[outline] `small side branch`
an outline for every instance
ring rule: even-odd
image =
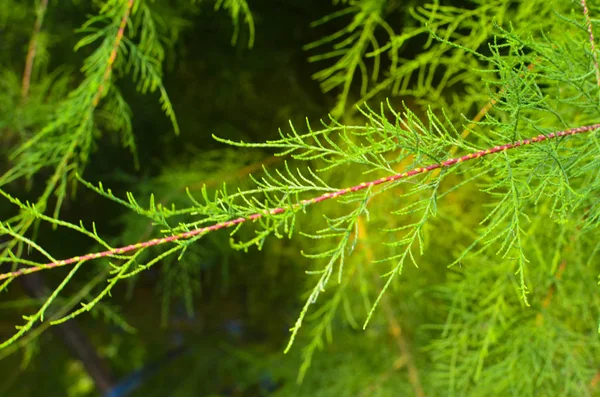
[[[420,380],[418,369],[414,362],[409,345],[404,335],[400,324],[396,317],[388,296],[384,296],[381,302],[388,325],[390,334],[396,342],[400,355],[393,368],[385,373],[381,381],[384,381],[391,372],[398,369],[402,366],[406,366],[409,381],[416,397],[426,397],[422,386]],[[359,217],[359,237],[362,241],[367,263],[371,263],[375,260],[373,252],[368,242],[367,228],[363,219]],[[381,290],[381,278],[374,276],[374,282]],[[372,392],[374,389],[369,389],[364,392]]]

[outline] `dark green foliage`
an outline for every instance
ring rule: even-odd
[[[593,35],[599,28],[600,6],[591,2],[435,1],[355,0],[327,2],[219,0],[134,0],[21,2],[0,0],[0,149],[2,153],[0,240],[0,368],[0,395],[92,396],[103,390],[97,375],[103,371],[120,380],[150,362],[165,360],[153,376],[145,377],[133,395],[164,396],[378,396],[591,396],[600,394],[600,300],[597,289],[600,266],[600,140],[597,130],[545,140],[489,154],[486,149],[600,122],[600,74]],[[56,326],[78,323],[107,368],[92,368],[82,356],[70,353]],[[460,158],[456,164],[380,183],[361,184]],[[243,222],[206,233],[201,230],[243,218]]]

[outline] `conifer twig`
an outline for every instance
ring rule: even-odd
[[[542,134],[526,139],[493,147],[489,149],[482,150],[459,157],[449,159],[429,166],[416,168],[406,172],[392,175],[368,182],[364,182],[349,188],[339,190],[332,193],[327,193],[317,197],[303,200],[291,207],[291,209],[297,209],[314,204],[379,185],[404,179],[415,175],[427,173],[442,168],[447,168],[460,163],[516,148],[552,139],[590,132],[600,128],[600,123],[586,126],[582,126],[557,132],[553,132],[546,135]],[[16,271],[0,274],[0,280],[9,279],[47,269],[84,262],[94,259],[122,254],[140,249],[164,244],[170,242],[187,239],[214,231],[239,225],[248,221],[254,221],[262,218],[267,215],[275,215],[287,212],[290,208],[279,207],[260,213],[256,213],[245,218],[243,217],[182,233],[129,245],[100,252],[88,254],[45,264],[20,269]]]
[[[158,202],[163,205],[167,203],[176,195],[181,193],[185,193],[186,189],[190,191],[195,191],[200,190],[204,187],[211,187],[230,180],[247,176],[253,172],[259,170],[265,166],[279,162],[282,158],[273,155],[265,159],[248,165],[243,167],[233,174],[227,174],[226,176],[219,179],[215,178],[211,178],[204,182],[199,182],[187,187],[182,187],[176,191],[172,191],[161,198]],[[152,222],[147,227],[141,237],[141,239],[145,239],[152,232]]]

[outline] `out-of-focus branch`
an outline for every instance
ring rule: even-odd
[[[21,97],[23,102],[26,102],[29,91],[33,66],[37,48],[37,41],[41,28],[48,3],[48,0],[41,0],[40,4],[37,10],[37,15],[28,49],[25,67],[23,75]]]

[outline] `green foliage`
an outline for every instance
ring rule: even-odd
[[[195,2],[113,0],[94,3],[77,33],[77,65],[52,63],[54,23],[41,3],[37,12],[5,0],[12,10],[0,19],[0,30],[23,19],[48,24],[48,31],[32,37],[39,50],[35,67],[21,78],[21,65],[11,56],[4,61],[0,85],[2,147],[5,157],[0,192],[5,206],[0,226],[1,305],[15,331],[1,331],[0,354],[7,364],[22,349],[24,372],[41,353],[46,330],[75,319],[119,331],[93,335],[113,366],[124,372],[158,354],[169,332],[185,340],[188,353],[174,362],[164,378],[144,387],[139,393],[183,395],[219,393],[232,384],[244,395],[503,395],[596,395],[600,352],[598,282],[600,248],[600,137],[595,127],[573,136],[550,135],[576,127],[597,125],[600,112],[600,79],[593,36],[600,8],[594,4],[587,15],[579,2],[470,1],[468,5],[370,0],[335,2],[312,27],[326,33],[306,46],[308,60],[323,66],[312,75],[324,94],[336,93],[328,118],[301,126],[292,122],[275,137],[256,142],[213,130],[211,146],[201,139],[158,161],[145,150],[149,142],[168,142],[165,132],[180,134],[175,95],[168,93],[169,79],[190,78],[162,72],[164,63],[177,64],[182,31],[201,22]],[[261,44],[260,25],[272,22],[244,0],[216,0],[214,10],[226,9],[234,27],[232,45],[240,36],[241,19],[248,29],[248,48]],[[136,120],[140,99],[135,93],[152,94],[171,126],[144,132]],[[35,275],[43,274],[51,286],[42,299],[22,300],[16,281]],[[116,135],[136,166],[129,171],[98,172],[120,152],[103,139]],[[6,37],[12,52],[31,34],[16,27]],[[89,379],[80,374],[69,393],[90,394]],[[266,373],[279,387],[274,391],[256,381]],[[76,203],[106,212],[71,212]],[[202,51],[201,39],[189,51]],[[18,390],[7,380],[5,390]]]
[[[337,59],[335,63],[315,74],[314,78],[321,82],[322,90],[326,93],[342,85],[342,89],[336,106],[331,113],[339,117],[345,111],[354,77],[359,72],[361,77],[361,95],[366,95],[369,80],[377,81],[381,62],[380,57],[388,50],[392,60],[391,71],[395,70],[397,61],[397,48],[395,48],[394,33],[383,17],[383,13],[386,0],[363,0],[351,2],[342,10],[329,15],[312,24],[315,27],[339,18],[349,15],[353,18],[348,25],[337,31],[305,47],[309,50],[327,45],[332,45],[332,50],[323,54],[309,58],[312,62]],[[375,32],[378,28],[384,30],[389,36],[385,39],[390,40],[385,46],[381,47],[376,37]],[[366,65],[363,57],[372,58],[374,63],[371,78],[369,78]],[[372,47],[372,52],[366,52]]]
[[[254,21],[249,6],[245,0],[217,0],[215,4],[215,10],[219,10],[220,8],[224,8],[228,10],[232,19],[234,26],[234,32],[231,41],[232,45],[236,44],[240,29],[239,22],[240,14],[242,14],[244,18],[244,22],[248,27],[249,33],[248,44],[248,48],[252,48],[255,38],[255,30]]]

